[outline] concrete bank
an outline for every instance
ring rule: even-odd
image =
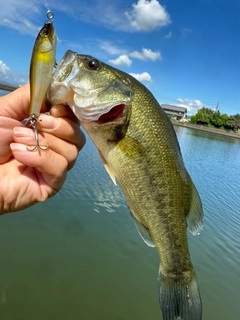
[[[13,85],[0,82],[0,90],[8,91],[11,92],[17,89],[18,88],[20,87],[18,86]]]
[[[174,125],[189,128],[198,130],[203,131],[220,135],[232,138],[235,138],[240,139],[240,132],[236,133],[235,133],[232,131],[228,131],[220,129],[214,128],[204,127],[206,126],[192,124],[188,122],[180,122],[175,120],[171,120],[173,124]]]

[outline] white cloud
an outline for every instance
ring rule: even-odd
[[[68,4],[65,0],[52,0],[56,6],[57,5],[56,9],[64,12],[75,18],[77,17],[82,21],[90,23],[100,24],[112,29],[126,31],[151,31],[167,25],[171,22],[170,17],[165,8],[156,0],[139,0],[135,3],[132,4],[132,9],[128,10],[124,2],[120,1],[104,0],[101,1],[97,0],[92,0],[90,6],[87,0],[81,0],[81,7],[75,0],[75,6],[72,2]],[[93,13],[93,7],[95,14]]]
[[[124,54],[125,52],[125,50],[121,48],[124,46],[121,44],[121,46],[117,46],[114,42],[114,44],[111,42],[107,40],[99,40],[99,45],[100,49],[101,49],[112,55],[117,55]]]
[[[11,69],[4,63],[2,63],[4,62],[0,60],[0,74],[2,74],[6,75],[6,73]]]
[[[150,73],[144,72],[140,74],[132,73],[128,73],[132,76],[138,80],[138,81],[143,82],[151,82],[152,80],[150,75],[148,74]]]
[[[167,25],[171,23],[170,17],[168,13],[164,7],[156,0],[138,0],[137,4],[135,3],[132,4],[133,9],[130,11],[126,11],[125,14],[133,30],[138,31],[151,31],[157,28],[160,28]]]
[[[110,59],[108,62],[115,65],[120,66],[125,66],[130,67],[132,63],[132,62],[127,55],[124,54],[113,60]]]
[[[162,60],[161,53],[159,52],[154,52],[150,49],[146,49],[144,48],[143,47],[142,52],[135,51],[129,54],[129,56],[142,60],[150,60],[154,61],[158,60]]]
[[[4,82],[16,85],[20,85],[28,82],[28,77],[25,75],[21,75],[13,72],[4,62],[0,60],[0,82]]]
[[[197,113],[198,109],[199,109],[205,106],[200,100],[186,99],[178,98],[177,101],[176,105],[179,106],[187,108],[187,111],[188,115],[193,115]]]
[[[168,39],[172,37],[172,32],[170,31],[169,33],[165,35],[165,38]]]
[[[51,10],[54,11],[62,12],[73,19],[88,23],[101,25],[111,29],[129,32],[130,31],[151,31],[155,29],[158,29],[171,23],[170,16],[164,7],[156,0],[138,0],[137,3],[133,3],[131,9],[127,10],[126,2],[107,0],[91,0],[91,4],[86,0],[81,0],[81,5],[79,5],[79,0],[73,0],[66,2],[66,0],[49,0],[47,3]],[[4,6],[1,7],[0,16],[0,31],[2,25],[4,27],[12,28],[23,34],[27,34],[35,36],[37,31],[42,25],[42,18],[45,12],[46,14],[47,5],[40,4],[39,0],[32,0],[31,2],[26,0],[9,0],[4,2]]]

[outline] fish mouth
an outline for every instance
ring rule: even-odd
[[[121,104],[114,106],[111,110],[106,113],[101,115],[97,121],[97,123],[102,124],[114,121],[115,120],[123,114],[124,110],[126,105],[124,104]]]
[[[48,90],[47,99],[51,105],[55,104],[56,105],[61,103],[69,106],[77,117],[82,122],[93,122],[102,124],[111,122],[122,116],[126,108],[125,107],[131,104],[134,93],[132,89],[128,87],[126,83],[120,79],[107,79],[103,82],[99,81],[94,81],[93,75],[89,73],[87,69],[81,65],[81,55],[79,55],[75,52],[68,50],[60,62],[56,70],[53,74],[51,84]]]

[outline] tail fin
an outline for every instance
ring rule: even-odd
[[[191,279],[187,281],[186,279],[182,277],[175,280],[172,276],[169,280],[169,278],[165,276],[160,272],[158,281],[159,287],[159,302],[162,314],[163,320],[174,320],[178,319],[187,320],[202,320],[202,307],[200,294],[195,273],[192,275]]]

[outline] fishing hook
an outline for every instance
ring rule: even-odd
[[[30,124],[33,129],[35,137],[35,146],[31,148],[27,143],[26,145],[26,149],[31,152],[36,150],[39,149],[43,151],[47,150],[49,145],[48,146],[48,142],[45,146],[41,146],[39,143],[39,138],[37,126],[37,119],[35,115],[33,114],[34,115],[30,115],[30,119],[29,120]]]

